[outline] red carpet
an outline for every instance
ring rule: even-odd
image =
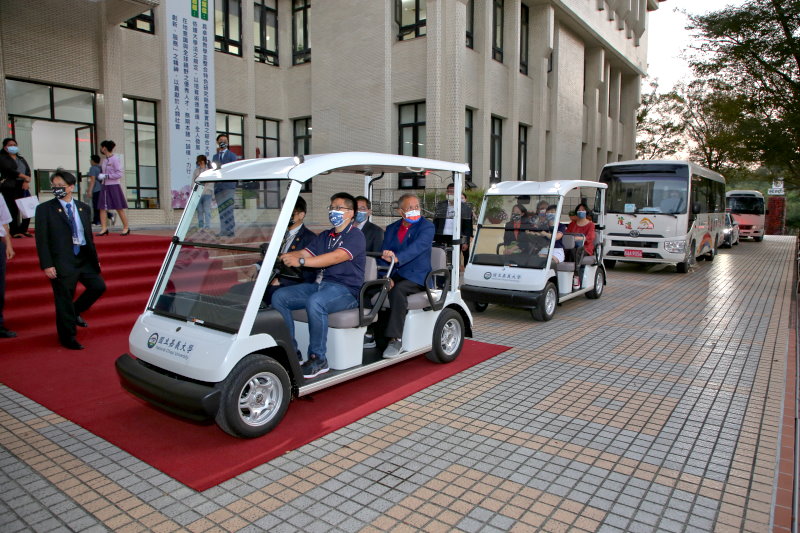
[[[131,235],[125,238],[113,235],[96,240],[108,291],[84,317],[91,327],[79,331],[78,340],[87,347],[79,352],[64,349],[57,343],[51,288],[38,267],[33,239],[14,240],[17,257],[8,264],[5,316],[6,326],[20,334],[17,339],[0,340],[0,382],[123,449],[195,490],[202,491],[316,439],[504,351],[505,347],[467,341],[457,361],[444,365],[432,363],[421,356],[375,373],[292,402],[286,416],[277,429],[260,439],[240,440],[225,434],[214,425],[197,425],[169,415],[150,407],[121,389],[113,365],[115,358],[127,350],[129,329],[145,305],[168,244],[168,238]]]

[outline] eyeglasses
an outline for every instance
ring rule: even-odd
[[[358,208],[358,211],[361,212],[368,212],[369,209],[365,207],[361,208],[362,207]]]
[[[337,211],[348,210],[352,210],[353,209],[345,206],[335,206],[331,205],[329,206],[328,207],[328,211],[332,211],[336,210]]]

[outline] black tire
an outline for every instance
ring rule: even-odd
[[[604,289],[605,279],[605,274],[602,268],[598,267],[595,274],[594,285],[593,289],[585,294],[586,298],[591,299],[598,299],[602,294]]]
[[[705,259],[710,262],[714,260],[718,252],[717,253],[717,248],[713,248],[707,255],[706,253]]]
[[[291,399],[291,392],[289,376],[283,366],[271,357],[259,354],[252,354],[239,362],[221,384],[221,402],[215,421],[223,431],[239,438],[252,438],[262,436],[276,427],[285,414]]]
[[[484,312],[488,307],[489,304],[484,302],[472,302],[472,308],[475,312],[480,313]]]
[[[551,320],[553,318],[558,302],[558,293],[555,285],[551,282],[547,282],[543,291],[535,308],[531,309],[531,314],[534,320],[543,322]]]
[[[616,265],[617,261],[615,260],[604,259],[604,261],[603,261],[606,268],[610,269],[614,269]]]
[[[754,237],[754,241],[757,242],[762,242],[763,240],[763,236],[758,236],[760,237]]]
[[[695,253],[695,246],[694,242],[692,242],[686,261],[677,264],[676,267],[678,273],[688,273],[689,269],[696,263],[694,255]]]
[[[465,331],[463,319],[459,312],[451,308],[444,308],[440,314],[433,329],[432,350],[425,355],[431,361],[437,363],[449,363],[456,359],[460,352],[463,346],[465,335]]]

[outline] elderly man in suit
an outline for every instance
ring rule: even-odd
[[[404,324],[408,309],[407,296],[423,290],[426,277],[431,270],[431,251],[434,234],[434,224],[421,216],[420,200],[416,195],[409,193],[399,197],[398,208],[401,219],[389,225],[384,233],[382,260],[388,263],[394,258],[395,266],[391,276],[390,290],[388,296],[390,308],[385,334],[390,340],[383,354],[383,358],[394,358],[402,353],[402,340]]]
[[[367,252],[378,252],[383,251],[381,247],[384,236],[384,230],[379,226],[371,222],[370,218],[372,214],[371,205],[371,201],[364,196],[357,196],[356,200],[358,207],[355,220],[356,225],[364,234],[366,241],[366,248]]]
[[[68,349],[79,350],[84,348],[76,339],[76,326],[89,327],[80,315],[91,307],[106,290],[106,285],[100,274],[100,267],[91,229],[91,207],[74,197],[76,178],[66,171],[58,170],[51,177],[52,192],[56,198],[38,205],[35,212],[36,222],[35,236],[40,267],[51,283],[54,295],[56,314],[56,326],[60,343]],[[85,286],[85,291],[73,302],[78,281]]]

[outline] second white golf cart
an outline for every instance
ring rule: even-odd
[[[593,300],[600,297],[607,281],[603,261],[603,233],[605,226],[605,184],[581,180],[565,180],[544,182],[514,181],[496,183],[487,190],[483,200],[473,250],[465,271],[461,294],[479,312],[484,311],[489,303],[530,309],[533,318],[540,321],[551,320],[559,303],[583,295]],[[577,206],[582,203],[589,207],[588,219],[594,224],[595,238],[591,251],[582,248],[582,235],[565,233],[558,239],[557,223],[568,224]],[[549,209],[552,220],[550,224],[538,211]],[[563,259],[561,254],[553,250],[564,247]]]
[[[462,349],[464,337],[472,335],[472,317],[459,292],[459,253],[453,254],[450,269],[443,251],[437,248],[432,255],[432,269],[427,290],[409,296],[409,308],[402,340],[403,352],[398,358],[382,359],[380,349],[364,347],[365,331],[376,321],[388,288],[388,280],[378,278],[375,260],[369,256],[358,308],[330,314],[326,354],[331,371],[313,380],[304,380],[288,328],[280,314],[261,300],[275,275],[283,240],[301,190],[313,179],[315,191],[328,191],[317,204],[327,206],[330,193],[362,190],[369,197],[373,182],[387,174],[432,172],[451,177],[459,194],[468,165],[403,156],[372,153],[335,153],[293,158],[276,158],[239,161],[201,175],[188,201],[147,306],[134,325],[129,338],[129,353],[117,358],[116,367],[123,387],[133,394],[172,413],[197,420],[214,419],[223,430],[238,437],[256,437],[271,431],[284,416],[291,398],[306,395],[422,354],[435,363],[454,361]],[[211,228],[219,227],[224,237],[197,225],[202,196],[227,188],[234,191],[237,207],[225,213],[225,204],[213,212]],[[301,353],[305,354],[309,339],[305,310],[294,311],[296,337]],[[262,266],[253,280],[253,265],[261,260]],[[370,288],[381,292],[373,297]]]

